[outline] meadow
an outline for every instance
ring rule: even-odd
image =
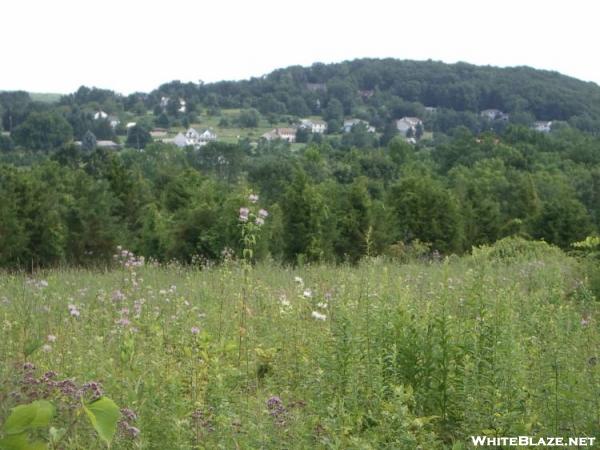
[[[578,261],[543,243],[530,244],[522,248],[507,242],[474,250],[473,255],[402,263],[384,258],[367,258],[357,266],[312,265],[294,268],[265,263],[250,266],[230,260],[218,266],[145,265],[124,249],[112,268],[104,270],[65,269],[29,274],[0,273],[0,425],[15,406],[37,400],[49,400],[56,409],[47,427],[31,429],[30,438],[40,438],[40,448],[97,449],[108,447],[70,401],[76,389],[84,398],[107,396],[122,409],[111,449],[471,449],[469,436],[595,436],[600,428],[599,344],[598,305]]]

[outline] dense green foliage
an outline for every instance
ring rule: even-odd
[[[430,61],[405,61],[390,59],[359,59],[335,64],[314,64],[309,67],[295,66],[277,70],[267,75],[246,80],[199,84],[175,81],[164,84],[150,93],[135,93],[124,96],[109,90],[82,86],[75,93],[61,97],[58,103],[44,102],[23,92],[0,92],[0,113],[4,130],[13,132],[33,112],[53,112],[62,116],[69,122],[75,138],[80,140],[89,129],[98,139],[115,140],[117,135],[126,138],[125,122],[143,118],[147,124],[165,128],[179,126],[186,127],[197,120],[198,114],[205,111],[210,115],[219,115],[221,109],[242,109],[234,121],[241,127],[255,127],[261,114],[271,121],[317,115],[328,121],[330,133],[338,131],[345,116],[354,116],[368,121],[385,135],[394,120],[406,116],[418,116],[424,120],[425,130],[446,133],[459,126],[465,126],[475,133],[488,130],[502,131],[508,123],[529,126],[536,120],[567,122],[577,129],[597,133],[600,129],[600,87],[556,73],[524,67],[507,68],[483,67],[462,63],[452,64]],[[497,109],[509,114],[508,120],[491,121],[481,116],[480,112],[487,109]],[[119,126],[110,127],[110,117],[120,120]],[[109,117],[94,117],[101,110]],[[40,148],[47,148],[53,145],[46,143]]]
[[[291,263],[311,261],[357,261],[366,254],[396,254],[399,248],[418,241],[443,254],[468,252],[473,245],[488,244],[511,234],[543,239],[564,248],[596,232],[600,223],[600,140],[567,128],[546,135],[518,127],[509,127],[504,134],[472,136],[467,130],[457,131],[453,137],[441,137],[412,146],[395,137],[386,147],[351,149],[334,137],[295,152],[282,143],[264,143],[257,145],[212,143],[200,149],[181,150],[169,145],[151,144],[145,151],[127,150],[117,153],[98,149],[92,152],[68,146],[48,156],[36,153],[6,152],[0,173],[0,265],[6,267],[32,267],[62,264],[107,264],[118,244],[125,244],[135,252],[160,261],[177,260],[184,263],[200,260],[220,261],[223,251],[241,255],[236,211],[248,202],[245,198],[250,191],[260,194],[260,205],[273,213],[263,229],[268,238],[257,251],[255,260],[270,257]]]
[[[62,450],[106,448],[82,416],[74,423],[70,408],[60,408],[66,397],[54,387],[87,382],[115,400],[130,424],[118,427],[112,449],[260,448],[319,449],[472,449],[469,436],[593,436],[598,433],[599,359],[598,305],[584,283],[577,262],[546,244],[511,239],[475,250],[474,255],[440,262],[399,265],[381,258],[364,260],[359,267],[318,265],[291,270],[261,263],[250,270],[233,262],[200,270],[179,267],[120,267],[113,271],[53,270],[28,279],[21,275],[0,275],[0,433],[12,407],[35,401],[49,401],[60,410],[48,419]],[[359,184],[348,198],[352,204],[362,204]]]

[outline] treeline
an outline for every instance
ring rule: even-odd
[[[145,98],[148,107],[156,107],[162,97],[181,98],[193,104],[199,104],[213,110],[220,108],[255,108],[265,115],[282,115],[303,116],[311,114],[321,115],[329,121],[339,121],[342,116],[354,116],[367,120],[381,131],[391,120],[406,116],[417,116],[426,119],[428,129],[445,132],[459,125],[467,126],[474,132],[485,130],[491,126],[477,114],[484,109],[498,109],[510,114],[513,123],[529,126],[534,120],[565,121],[580,129],[595,132],[600,130],[600,89],[595,83],[588,83],[553,72],[538,70],[526,67],[504,68],[471,65],[466,63],[448,64],[432,61],[407,61],[391,59],[360,59],[336,64],[314,64],[309,67],[295,66],[277,70],[263,77],[238,82],[226,81],[208,84],[181,83],[176,81],[162,85]],[[437,108],[436,114],[429,114],[425,106]],[[339,128],[332,123],[331,130]]]
[[[565,248],[597,231],[600,224],[600,140],[568,128],[545,136],[522,127],[510,127],[503,135],[487,134],[476,136],[461,128],[451,136],[413,146],[395,137],[386,147],[351,149],[334,140],[309,145],[297,153],[281,142],[260,145],[212,143],[198,150],[181,150],[168,145],[150,144],[145,151],[126,150],[119,153],[96,150],[89,153],[69,145],[53,153],[3,153],[0,177],[0,267],[47,266],[61,264],[108,264],[118,244],[157,261],[177,260],[184,263],[221,260],[224,254],[241,255],[239,208],[248,206],[248,193],[260,194],[258,206],[269,211],[256,251],[256,259],[270,258],[287,263],[302,261],[356,261],[367,254],[402,258],[411,253],[427,254],[437,250],[440,254],[463,253],[475,245],[493,242],[505,236],[516,235],[545,240]]]
[[[464,63],[450,64],[431,61],[406,61],[391,59],[360,59],[336,64],[314,64],[309,67],[295,66],[277,70],[265,76],[241,81],[225,81],[214,83],[184,83],[177,81],[164,84],[150,93],[139,92],[124,96],[109,90],[82,86],[76,92],[62,97],[58,104],[34,102],[26,92],[0,92],[0,113],[3,130],[13,133],[33,113],[51,113],[55,121],[64,119],[70,125],[67,134],[80,141],[88,130],[93,132],[97,139],[127,139],[127,121],[137,121],[142,128],[184,126],[195,123],[201,113],[219,117],[222,109],[239,108],[260,114],[274,123],[289,121],[310,115],[322,116],[328,123],[330,132],[338,132],[344,118],[350,116],[366,120],[382,134],[392,125],[394,120],[406,116],[422,117],[426,130],[446,133],[458,126],[465,126],[475,133],[486,131],[503,132],[508,123],[529,126],[536,120],[563,122],[584,131],[596,133],[600,130],[600,87],[556,73],[524,67],[502,68],[477,66]],[[508,121],[490,121],[480,116],[480,112],[487,109],[497,109],[509,114]],[[26,147],[29,143],[18,140],[27,133],[15,133],[12,143]],[[1,137],[0,148],[9,146],[8,137]],[[111,117],[93,117],[99,111]],[[118,125],[111,126],[111,120],[118,120]]]

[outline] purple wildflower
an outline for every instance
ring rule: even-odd
[[[263,209],[260,209],[258,212],[259,217],[263,218],[263,219],[267,218],[269,214],[267,210]]]
[[[245,207],[241,207],[239,211],[239,220],[243,222],[247,222],[248,221],[249,209]]]
[[[287,410],[282,401],[278,396],[272,396],[267,400],[266,404],[270,414],[274,420],[276,425],[281,426],[285,425],[286,418],[287,414]]]
[[[257,202],[259,198],[258,195],[254,194],[250,194],[248,198],[248,199],[251,203],[255,203]]]

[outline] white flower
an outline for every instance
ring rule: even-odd
[[[311,289],[305,289],[303,293],[303,296],[306,298],[311,298],[313,294]]]
[[[42,346],[42,351],[46,352],[46,353],[51,351],[52,350],[52,346],[48,344],[46,344]]]
[[[324,309],[328,307],[327,303],[323,302],[319,302],[321,303],[317,303],[317,307]]]
[[[301,277],[297,276],[295,276],[294,279],[295,282],[301,285],[303,284],[303,279]]]
[[[50,335],[47,336],[47,341],[50,342],[55,342],[57,338],[55,335],[50,334]]]
[[[311,315],[315,320],[325,321],[326,319],[326,315],[324,314],[322,314],[316,311],[313,311]]]

